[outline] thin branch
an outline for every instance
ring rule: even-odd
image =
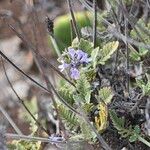
[[[145,44],[141,42],[139,42],[129,37],[125,37],[122,33],[118,32],[118,30],[109,22],[104,18],[101,16],[99,15],[101,14],[97,14],[98,16],[98,20],[102,20],[105,25],[109,26],[109,28],[108,32],[109,32],[115,37],[118,39],[123,40],[121,41],[125,41],[126,38],[127,40],[127,42],[138,47],[142,47],[147,49],[150,50],[150,45],[149,44]],[[85,4],[85,6],[89,11],[93,12],[93,9],[83,0],[79,0],[84,6]]]
[[[150,4],[149,0],[147,0],[147,4],[150,10]]]
[[[58,107],[54,96],[52,90],[53,90],[51,86],[52,84],[48,77],[43,64],[41,61],[42,60],[38,57],[40,56],[35,55],[37,56],[34,55],[34,57],[35,59],[41,74],[43,78],[44,79],[48,90],[52,92],[51,93],[50,95],[52,99],[53,106],[55,107],[55,111],[56,111],[59,122],[59,127],[61,123],[61,125],[62,129],[65,135],[65,129],[64,124],[63,124],[61,119],[60,116],[58,109]],[[37,25],[36,22],[38,22],[38,16],[36,12],[33,12],[35,16],[35,18],[33,15],[33,32],[35,40],[36,46],[36,48],[39,52],[38,43],[38,38],[37,40],[38,35],[36,35],[37,31],[36,29]],[[35,53],[31,50],[33,54]],[[56,131],[58,132],[60,131]],[[61,133],[57,133],[59,134]]]
[[[129,70],[130,72],[129,67],[129,63],[130,65],[129,58],[129,54],[130,56],[129,52],[129,48],[128,45],[127,40],[125,40],[126,50],[126,61],[127,75],[127,91],[129,96],[129,83],[130,81]],[[125,17],[124,15],[124,17],[125,31],[125,36],[126,38],[128,34],[128,30],[127,26],[128,22]]]
[[[34,116],[25,104],[23,100],[20,98],[18,94],[15,90],[10,80],[9,79],[8,75],[7,74],[5,66],[3,60],[3,58],[1,57],[3,69],[7,80],[12,90],[18,99],[20,103],[21,101],[21,103],[25,109],[30,115],[32,118],[37,124],[38,126],[39,124],[39,126],[43,131],[49,135],[49,133],[47,131],[41,124]]]
[[[87,123],[89,123],[89,121],[88,121],[83,114],[79,113],[73,108],[73,111],[71,106],[70,110],[76,113],[78,116],[83,117],[85,118],[83,119],[86,119]],[[62,100],[62,99],[57,92],[54,87],[51,83],[52,82],[49,83],[51,87],[54,92],[54,95],[55,93],[57,97]],[[95,128],[94,130],[92,125],[90,124],[92,123],[89,124],[91,127],[92,126],[92,128],[93,131],[96,132],[96,134],[98,137],[101,143],[103,143],[103,139],[102,138],[97,132]],[[0,53],[3,57],[4,55],[4,57],[9,63],[10,61],[12,65],[13,64],[14,67],[16,68],[16,67],[20,70],[17,66],[12,63],[4,54],[0,51]],[[28,76],[24,75],[27,77],[29,77],[29,80],[31,78],[32,80],[36,82],[35,80],[30,77],[27,75]],[[46,91],[50,92],[49,91],[49,90],[46,89]],[[108,145],[103,146],[105,147]]]
[[[0,49],[0,55],[7,61],[15,68],[22,74],[30,80],[41,88],[45,90],[45,91],[49,93],[48,89],[46,88],[36,81],[31,77],[28,75],[23,71],[9,59]]]
[[[123,12],[124,16],[125,19],[128,20],[128,22],[135,31],[136,33],[139,37],[141,40],[145,44],[145,41],[143,39],[140,33],[138,32],[137,28],[135,27],[135,23],[133,23],[133,21],[130,19],[130,17],[126,8],[125,5],[122,0],[117,0],[118,5],[121,5],[122,6],[122,12]],[[118,2],[118,1],[120,1]],[[119,3],[119,2],[121,2]]]
[[[146,122],[145,127],[149,136],[150,136],[150,99],[148,97],[145,110],[145,114]]]
[[[20,129],[19,129],[15,123],[11,118],[9,115],[2,106],[0,106],[0,110],[5,117],[13,128],[17,134],[22,135],[22,133]]]
[[[93,43],[95,49],[96,44],[96,40],[97,26],[97,0],[93,0],[93,9],[94,13],[93,26]]]
[[[28,47],[32,49],[35,54],[35,55],[39,56],[39,58],[43,61],[47,63],[47,65],[55,71],[64,79],[73,86],[75,87],[74,83],[73,83],[68,79],[66,78],[64,74],[60,72],[57,68],[50,63],[50,61],[49,61],[45,58],[39,54],[32,44],[32,43],[26,40],[23,35],[18,32],[11,24],[7,24],[10,29],[24,42],[27,46]]]
[[[36,81],[31,77],[28,75],[17,66],[3,53],[0,49],[0,55],[6,60],[15,68],[22,74],[26,77],[31,81],[41,88],[42,89],[51,94],[51,91],[50,91],[46,88]],[[61,102],[66,106],[73,112],[77,114],[81,114],[78,112],[64,100],[58,93],[52,85],[53,89],[53,90],[55,94],[58,98],[60,101]]]
[[[56,140],[48,139],[49,138],[36,137],[30,136],[20,135],[8,133],[6,133],[5,136],[7,139],[11,139],[15,140],[13,139],[17,140],[30,141],[36,141],[36,142],[40,141],[46,143],[56,143],[54,144],[60,143],[64,143],[64,144],[67,142],[57,140],[56,142]]]
[[[70,0],[67,0],[68,5],[71,16],[71,18],[75,32],[78,39],[80,39],[81,36],[79,30],[77,26],[76,20],[74,15],[72,7],[71,2]]]
[[[84,114],[86,114],[82,108],[80,108],[80,113],[81,111],[82,116],[91,129],[96,135],[98,139],[101,144],[102,147],[106,150],[112,150],[108,144],[107,144],[103,138],[98,132],[94,125],[92,125],[90,121],[86,115]]]

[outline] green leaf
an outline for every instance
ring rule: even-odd
[[[139,19],[135,26],[135,28],[130,32],[132,33],[130,33],[132,38],[139,41],[144,42],[145,44],[149,44],[150,43],[150,39],[148,33],[147,35],[145,31],[149,31],[150,29],[150,23],[145,23],[144,19],[142,18],[140,19]],[[142,28],[145,30],[141,30],[141,26]],[[138,36],[141,35],[141,38]],[[142,38],[142,41],[141,40]]]
[[[85,101],[81,98],[80,94],[74,94],[73,97],[75,102],[80,103],[83,101]]]
[[[144,88],[142,87],[145,86],[145,84],[143,80],[137,79],[136,80],[137,87],[138,85],[140,88]]]
[[[30,141],[20,141],[22,140],[18,141],[14,140],[11,142],[11,145],[10,150],[11,150],[13,145],[14,149],[12,150],[40,150],[41,144],[41,142],[40,141],[36,142]]]
[[[100,47],[98,47],[94,49],[91,54],[91,58],[93,63],[93,68],[95,69],[97,65],[98,61],[98,57],[100,49],[98,48]]]
[[[92,103],[85,103],[82,108],[83,108],[83,109],[86,113],[90,113],[92,110],[94,106]]]
[[[149,82],[144,86],[143,91],[143,95],[148,95],[149,97],[150,93],[150,82]]]
[[[117,41],[112,41],[114,42],[110,42],[105,45],[100,51],[100,57],[101,57],[99,61],[100,64],[104,65],[107,60],[110,59],[111,55],[116,51],[119,45],[119,42]]]
[[[93,43],[83,39],[84,38],[81,38],[79,44],[78,48],[85,52],[89,55],[91,55],[91,53],[93,49]]]
[[[119,118],[115,112],[114,110],[109,110],[110,116],[114,126],[118,131],[122,131],[124,128],[124,118]]]
[[[106,104],[110,103],[114,95],[110,87],[104,87],[100,89],[99,92],[99,96],[105,103]]]
[[[139,126],[137,124],[134,128],[134,130],[136,134],[140,134],[141,130]]]
[[[136,79],[136,83],[138,87],[139,86],[142,90],[143,95],[149,95],[150,93],[150,83],[149,79],[147,83],[143,83],[145,82],[142,80]]]
[[[32,131],[31,135],[34,135],[38,129],[38,125],[37,125],[35,120],[32,120],[32,122],[30,122],[30,130]],[[37,114],[33,116],[36,117],[34,118],[38,119],[38,114]]]
[[[92,68],[89,67],[91,66],[89,66],[82,68],[81,73],[81,74],[85,74],[86,77],[89,82],[94,80],[96,75],[96,69]]]
[[[134,141],[138,140],[138,136],[135,134],[134,134],[130,136],[129,141],[132,142],[136,142]]]
[[[140,61],[141,60],[140,55],[131,45],[129,45],[130,51],[130,56],[131,60],[136,61]]]
[[[141,56],[145,56],[148,52],[148,50],[144,48],[139,48],[139,55]]]
[[[65,83],[61,85],[60,86],[58,90],[58,92],[63,99],[72,106],[73,106],[74,102],[74,100],[73,95],[75,94],[73,94],[75,90],[73,86],[71,86],[66,83]]]
[[[140,129],[138,125],[135,126],[133,130],[133,128],[131,124],[128,128],[129,129],[125,129],[124,126],[124,120],[123,118],[119,118],[115,112],[116,111],[111,110],[109,111],[111,119],[115,128],[117,129],[119,134],[123,137],[125,138],[129,137],[129,141],[132,142],[136,141],[136,139],[137,141],[140,133]]]
[[[90,103],[91,91],[90,83],[88,81],[85,75],[86,74],[81,74],[80,79],[77,80],[76,86],[77,90],[79,93],[78,92],[75,97],[75,94],[74,97],[77,101],[77,98],[85,103]]]
[[[66,106],[60,105],[58,106],[58,110],[60,114],[60,115],[63,119],[65,123],[66,126],[70,128],[68,129],[74,129],[78,126],[79,122],[78,124],[78,119],[76,115],[65,107]]]
[[[83,119],[79,119],[80,124],[81,132],[83,135],[85,140],[90,140],[90,142],[92,138],[93,139],[97,137],[95,133],[90,127]]]

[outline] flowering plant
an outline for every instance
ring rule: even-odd
[[[71,46],[65,50],[58,60],[61,64],[57,67],[61,70],[60,71],[65,73],[69,76],[72,81],[74,85],[75,86],[71,86],[65,81],[62,82],[64,83],[60,85],[59,92],[62,97],[69,102],[72,106],[76,105],[76,109],[82,111],[87,114],[85,115],[90,115],[93,123],[94,123],[96,128],[97,128],[97,131],[101,132],[105,130],[107,126],[107,122],[108,112],[107,106],[110,102],[114,95],[110,86],[106,87],[104,87],[99,90],[98,89],[99,84],[100,84],[98,80],[96,84],[96,77],[98,72],[99,65],[104,65],[110,58],[117,49],[118,47],[118,42],[116,41],[107,43],[104,47],[100,48],[98,47],[94,48],[92,42],[85,40],[83,38],[79,40],[78,39],[74,39]],[[80,117],[73,112],[72,112],[61,105],[59,105],[59,109],[61,112],[60,114],[71,114],[70,119],[74,124],[74,125],[71,125],[71,127],[78,124],[80,128],[83,128],[81,130],[86,127],[89,133],[87,137],[87,132],[84,136],[84,131],[81,131],[82,136],[79,138],[83,137],[90,140],[91,138],[95,138],[95,132],[94,134],[84,120],[83,122],[82,120],[82,124],[84,124],[84,128],[79,122],[81,121],[81,117]],[[96,117],[92,113],[93,110],[95,114],[95,109],[99,111]],[[98,95],[93,94],[98,90],[99,93],[103,94],[103,96],[98,94]],[[97,99],[96,101],[94,100],[93,102],[93,99]],[[103,102],[99,101],[103,100]],[[74,122],[75,120],[76,124]],[[61,116],[64,117],[63,115]]]
[[[62,105],[58,106],[60,114],[64,121],[66,126],[70,132],[73,128],[73,132],[71,138],[74,139],[82,139],[90,141],[94,141],[98,138],[96,133],[103,133],[108,127],[109,117],[108,119],[109,114],[114,126],[118,131],[119,134],[123,137],[129,138],[129,141],[132,142],[139,140],[145,143],[144,139],[141,136],[141,131],[138,125],[134,126],[130,126],[127,130],[125,127],[123,118],[119,118],[115,112],[109,108],[112,100],[117,99],[114,97],[118,97],[124,99],[121,95],[116,92],[119,88],[119,82],[116,90],[112,83],[116,80],[113,76],[117,76],[118,72],[114,73],[109,73],[109,70],[113,65],[112,59],[119,47],[119,41],[113,41],[106,43],[102,46],[94,47],[92,42],[89,41],[82,38],[79,41],[77,38],[73,40],[72,45],[65,50],[58,60],[61,63],[58,67],[62,73],[63,72],[71,79],[72,85],[65,80],[61,81],[60,87],[58,89],[59,93],[71,106],[77,110],[77,112],[70,111],[69,109]],[[96,132],[90,128],[90,123],[96,128]],[[131,53],[130,57],[134,57],[133,53]],[[121,83],[124,81],[118,77]],[[90,122],[88,124],[87,118]],[[139,85],[142,87],[144,85]]]
[[[58,68],[62,70],[60,71],[63,71],[68,68],[69,68],[69,73],[71,78],[77,80],[75,79],[79,79],[80,75],[79,68],[80,67],[83,65],[85,65],[89,63],[90,62],[90,58],[88,58],[88,54],[84,52],[81,50],[76,50],[73,48],[68,48],[68,52],[65,54],[68,55],[69,61],[69,63],[66,63],[65,60],[62,59],[61,62],[62,63]]]

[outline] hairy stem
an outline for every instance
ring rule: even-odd
[[[140,141],[149,147],[150,147],[150,142],[149,142],[142,137],[140,136],[138,136],[138,140]]]

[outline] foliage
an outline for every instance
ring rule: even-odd
[[[90,141],[93,139],[93,141],[95,137],[96,139],[96,135],[95,134],[91,129],[87,123],[83,120],[79,119],[80,123],[81,131],[82,134],[81,134],[83,137],[83,139]]]
[[[150,42],[149,35],[147,33],[149,32],[150,28],[150,23],[145,24],[144,22],[144,18],[140,18],[142,19],[139,19],[136,25],[135,24],[135,28],[131,31],[131,36],[135,39],[137,39],[141,41],[143,40],[145,43],[145,44],[149,44]],[[143,29],[141,30],[140,26],[142,26]]]
[[[91,54],[91,56],[93,63],[93,68],[97,68],[96,67],[97,64],[101,64],[103,65],[108,61],[106,60],[110,59],[111,55],[117,50],[119,43],[117,40],[116,42],[114,41],[112,42],[110,42],[105,45],[104,45],[102,49],[99,49],[98,47],[93,50]]]
[[[98,62],[103,65],[104,65],[107,60],[110,59],[111,55],[117,50],[119,43],[118,41],[114,42],[110,42],[103,46],[103,47],[100,51],[100,58]]]
[[[124,118],[119,118],[115,112],[116,111],[111,110],[109,111],[111,119],[115,128],[116,128],[118,132],[121,136],[121,137],[125,138],[129,138],[130,143],[131,142],[134,142],[138,140],[144,143],[149,146],[150,146],[150,143],[146,141],[146,140],[142,138],[141,133],[140,127],[137,125],[133,127],[130,125],[127,130],[125,127],[125,122]]]
[[[90,42],[81,38],[78,46],[79,49],[84,50],[84,52],[85,52],[89,55],[90,55],[93,49],[93,43]]]
[[[93,43],[89,41],[82,38],[79,41],[76,37],[72,43],[71,47],[68,48],[68,51],[65,51],[61,57],[60,56],[61,61],[70,64],[68,63],[75,61],[72,58],[79,57],[75,55],[72,56],[77,50],[81,50],[88,55],[90,61],[86,65],[85,67],[84,63],[82,66],[78,67],[80,74],[79,79],[76,79],[75,84],[76,89],[68,87],[67,88],[66,84],[62,85],[58,88],[58,90],[61,96],[69,103],[73,106],[75,105],[79,110],[82,109],[88,116],[93,110],[95,106],[98,111],[98,115],[96,116],[93,115],[94,120],[93,125],[97,127],[98,132],[102,132],[107,128],[108,118],[108,110],[107,106],[111,101],[113,97],[113,93],[110,87],[104,87],[99,90],[98,96],[97,98],[101,101],[98,105],[94,106],[91,99],[92,89],[90,84],[91,82],[95,77],[95,69],[96,69],[98,65],[103,64],[103,65],[107,63],[107,62],[118,48],[119,42],[117,41],[109,42],[104,46],[103,46],[101,50],[99,47],[95,48],[93,47]],[[88,140],[93,139],[95,138],[95,134],[93,134],[93,132],[86,123],[85,121],[81,121],[80,117],[77,114],[77,116],[63,106],[59,105],[61,117],[65,120],[65,125],[73,129],[76,129],[76,124],[78,123],[79,124],[80,132],[80,136],[76,136],[79,138],[83,137]],[[70,55],[71,55],[71,60],[68,59],[70,59]],[[73,62],[71,66],[75,65],[73,64]]]
[[[85,103],[89,103],[90,101],[91,93],[90,84],[87,79],[85,75],[83,73],[78,81],[77,79],[76,87],[79,92],[80,93],[76,92],[78,93],[74,95],[75,102],[76,101],[77,101],[81,103],[84,102]]]
[[[137,62],[137,61],[141,61],[142,57],[143,57],[147,56],[145,55],[148,54],[148,50],[144,48],[139,48],[139,52],[135,50],[132,46],[129,46],[130,50],[130,56],[131,60]]]
[[[63,98],[68,105],[62,105],[56,101],[59,115],[67,130],[67,136],[73,139],[81,139],[86,140],[89,142],[97,142],[96,132],[103,134],[105,137],[105,131],[110,132],[114,132],[114,130],[106,130],[111,124],[118,131],[119,136],[131,142],[141,141],[146,145],[150,147],[150,142],[144,139],[148,137],[145,132],[141,130],[141,124],[145,124],[145,117],[142,116],[146,109],[149,111],[149,108],[146,108],[146,103],[140,100],[144,97],[148,102],[150,94],[150,75],[149,67],[150,61],[149,57],[150,53],[149,49],[150,43],[149,36],[150,24],[148,19],[149,10],[142,10],[147,2],[140,1],[136,3],[135,1],[131,0],[115,1],[117,0],[108,0],[106,6],[106,11],[98,5],[96,6],[101,8],[97,13],[97,23],[93,21],[93,25],[89,27],[91,23],[88,17],[91,19],[94,14],[92,4],[88,1],[80,0],[80,2],[89,10],[87,18],[84,12],[75,13],[77,29],[81,30],[82,34],[81,36],[74,33],[75,29],[71,28],[69,15],[65,15],[55,20],[54,25],[54,33],[53,42],[60,50],[58,61],[61,63],[58,67],[60,71],[56,70],[63,78],[62,71],[68,80],[62,80],[57,87],[57,90],[53,90],[57,97]],[[40,142],[32,143],[18,141],[14,145],[21,149],[24,147],[27,149],[39,149]],[[34,115],[38,112],[37,100],[33,99],[31,101],[25,102]],[[31,125],[32,135],[36,134],[38,128],[33,120],[27,114],[23,115],[27,118]],[[143,117],[144,121],[139,120],[139,117],[135,118],[136,114],[140,115]],[[123,117],[118,117],[116,110],[114,112],[114,108],[117,109],[118,114],[122,114]],[[95,30],[94,23],[96,26],[96,34],[94,34]],[[139,64],[141,68],[139,72],[138,68]],[[90,125],[94,126],[95,132]],[[86,27],[83,29],[80,27]],[[135,106],[137,109],[134,110]]]
[[[92,51],[91,56],[93,63],[93,67],[95,70],[98,63],[98,57],[100,54],[99,53],[100,51],[98,46],[97,48],[96,48]]]
[[[58,108],[60,115],[64,121],[66,126],[71,130],[76,129],[78,125],[78,120],[77,116],[65,107],[63,105],[59,105]]]
[[[62,83],[64,84],[60,84],[60,86],[58,90],[58,92],[62,98],[66,100],[66,102],[67,102],[72,106],[74,102],[73,94],[75,91],[75,89],[71,86],[66,83]]]
[[[150,94],[150,80],[148,79],[146,83],[141,79],[136,79],[136,83],[138,87],[139,86],[142,90],[143,96],[149,96]]]
[[[41,144],[40,140],[39,142],[24,141],[13,141],[9,146],[8,144],[9,150],[40,150]]]
[[[108,118],[108,110],[107,106],[111,101],[113,97],[113,93],[110,87],[104,87],[99,90],[98,100],[99,98],[101,102],[97,105],[97,107],[99,111],[98,115],[96,116],[95,117],[95,121],[96,127],[100,133],[101,132],[103,131],[107,128]]]
[[[101,103],[97,106],[99,110],[99,112],[98,116],[95,116],[95,121],[96,127],[99,132],[101,132],[105,130],[107,126],[108,112],[107,105],[103,103]]]
[[[111,101],[114,95],[110,87],[104,87],[100,89],[99,92],[99,97],[102,101],[103,99],[103,101],[105,104],[109,104]]]

